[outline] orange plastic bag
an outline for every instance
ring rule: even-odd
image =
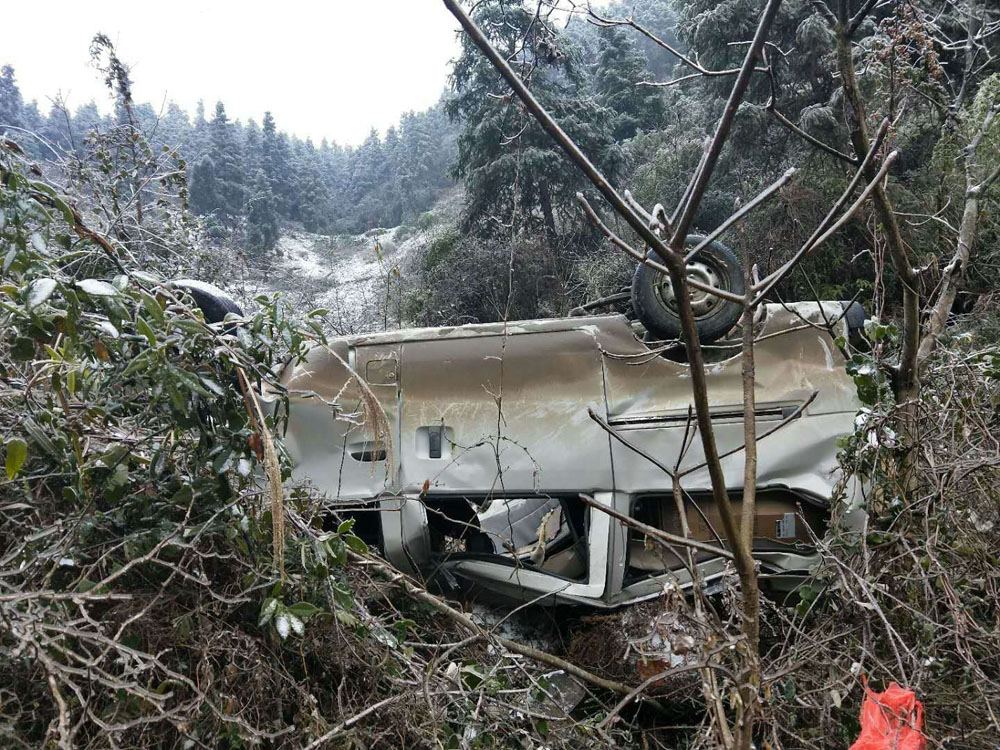
[[[849,750],[926,750],[926,742],[922,730],[923,705],[916,698],[913,691],[901,687],[892,681],[883,693],[874,693],[868,689],[867,681],[863,678],[866,695],[860,713],[861,733]]]

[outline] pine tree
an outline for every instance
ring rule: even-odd
[[[0,133],[4,133],[10,128],[23,127],[22,116],[22,97],[16,82],[14,68],[9,65],[4,65],[0,71]]]
[[[600,30],[600,49],[595,78],[595,87],[600,103],[614,112],[613,134],[616,140],[625,140],[633,137],[638,132],[656,129],[662,126],[665,115],[665,104],[658,88],[637,85],[649,77],[644,56],[623,29],[603,26]]]
[[[253,186],[247,202],[247,248],[256,254],[267,254],[274,250],[279,236],[279,222],[276,201],[267,178],[262,169],[258,169],[255,175]]]
[[[451,121],[444,107],[444,96],[440,102],[433,107],[417,115],[417,118],[425,132],[426,154],[422,163],[421,181],[431,188],[436,189],[452,184],[449,171],[454,160],[459,127]]]
[[[277,203],[277,209],[280,215],[290,218],[294,212],[297,201],[294,194],[287,136],[278,132],[272,115],[269,111],[264,113],[261,138],[261,165]]]
[[[58,99],[52,103],[39,131],[47,147],[47,158],[57,157],[70,149],[71,139],[68,120],[68,115],[60,99]]]
[[[157,110],[154,109],[150,103],[146,102],[138,103],[132,105],[135,119],[137,125],[140,130],[145,133],[153,133],[158,127],[160,120],[160,116]]]
[[[23,103],[13,68],[6,66],[0,69],[0,128],[16,124],[42,137],[22,139],[22,146],[36,159],[54,159],[75,146],[83,156],[85,136],[96,127],[106,134],[121,124],[148,134],[148,147],[140,156],[149,156],[165,148],[179,160],[180,168],[187,171],[187,188],[182,197],[196,214],[213,217],[208,223],[217,236],[234,229],[243,218],[269,228],[271,212],[280,220],[300,221],[311,231],[357,232],[376,226],[392,226],[430,207],[439,189],[453,182],[448,174],[459,124],[453,123],[440,104],[425,112],[407,113],[381,137],[374,129],[359,147],[342,146],[324,139],[318,148],[278,130],[271,112],[266,112],[260,126],[252,119],[244,125],[228,118],[223,103],[218,102],[210,119],[206,119],[204,102],[198,101],[193,117],[171,101],[162,117],[149,103],[129,101],[128,109],[116,93],[114,116],[102,116],[91,101],[69,115],[58,102],[45,117],[39,113],[36,101]],[[254,236],[255,248],[267,248],[269,231]],[[258,172],[263,173],[268,193],[258,181]],[[128,149],[130,141],[126,138],[118,145]],[[112,88],[119,79],[111,76]]]
[[[91,101],[77,108],[77,110],[72,119],[73,139],[77,148],[78,154],[82,155],[84,148],[84,142],[88,134],[93,130],[99,129],[102,123],[102,118],[94,101]]]
[[[386,156],[378,132],[373,128],[361,146],[353,153],[349,194],[356,207],[356,230],[362,230],[385,223],[386,212],[382,200],[388,175]]]
[[[415,213],[420,205],[420,198],[417,192],[417,182],[420,169],[419,156],[420,152],[417,117],[412,111],[403,114],[400,119],[400,141],[396,166],[396,177],[403,205],[404,212],[408,214]]]
[[[188,144],[190,152],[188,155],[188,159],[193,162],[198,160],[201,155],[208,153],[210,146],[210,139],[208,123],[205,117],[205,109],[203,100],[197,102],[193,124],[193,129]]]
[[[262,168],[262,148],[261,139],[262,137],[261,130],[254,119],[250,119],[244,129],[244,143],[243,147],[244,161],[244,166],[247,174],[254,174],[254,184],[256,184],[256,172]]]
[[[215,167],[210,156],[206,153],[196,164],[191,173],[189,181],[190,206],[192,211],[197,214],[203,216],[209,215],[219,207],[219,201],[216,188]]]
[[[296,154],[296,169],[299,200],[299,217],[305,229],[310,232],[320,232],[326,229],[327,220],[326,199],[317,151],[308,138],[304,143],[299,144]]]
[[[349,150],[335,143],[331,145],[324,139],[319,151],[320,167],[323,184],[327,196],[326,203],[326,223],[329,231],[337,234],[351,230],[344,218],[351,208],[346,196],[349,182]]]
[[[211,162],[214,167],[215,192],[217,201],[217,213],[225,223],[232,224],[242,214],[245,195],[242,155],[234,129],[227,117],[223,103],[219,101],[216,106],[215,114],[209,125]]]
[[[373,192],[385,178],[386,170],[386,160],[381,140],[377,131],[373,128],[355,153],[352,165],[350,188],[353,198],[360,201]]]
[[[601,15],[612,18],[624,18],[631,17],[661,40],[682,52],[687,52],[687,45],[677,37],[677,18],[671,0],[645,0],[639,4],[629,0],[618,0],[607,5]],[[640,52],[645,54],[649,77],[654,80],[667,80],[671,75],[677,63],[676,57],[660,47],[653,41],[644,36],[635,34],[629,36],[636,44]],[[679,8],[690,4],[690,0],[674,4]]]
[[[401,223],[404,206],[404,199],[402,185],[401,163],[403,159],[402,146],[395,127],[391,127],[387,130],[383,148],[386,160],[386,180],[383,187],[384,203],[386,212],[385,223],[392,227]]]
[[[453,69],[453,94],[446,104],[448,115],[465,123],[458,140],[454,174],[466,180],[466,225],[487,233],[516,220],[519,226],[541,225],[550,241],[554,241],[558,232],[556,213],[559,207],[574,205],[574,193],[584,186],[584,180],[554,142],[526,112],[511,101],[507,85],[469,39],[463,37],[463,50]],[[586,88],[586,83],[572,56],[560,50],[560,35],[523,8],[501,0],[489,0],[476,7],[475,16],[480,27],[499,50],[523,76],[530,76],[531,90],[568,134],[613,179],[619,164],[619,154],[609,128],[614,115],[595,103]]]
[[[170,102],[166,113],[162,119],[156,133],[161,144],[173,150],[177,150],[188,158],[194,151],[192,144],[193,133],[192,126],[187,113],[174,102]]]
[[[21,127],[31,133],[40,133],[44,126],[44,120],[39,109],[37,100],[32,100],[21,107]],[[51,158],[51,151],[36,138],[22,139],[21,144],[32,158],[38,159]]]

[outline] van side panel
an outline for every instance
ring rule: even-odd
[[[371,498],[380,494],[392,481],[385,461],[358,459],[373,459],[377,455],[365,455],[362,446],[369,444],[371,451],[384,447],[377,445],[370,425],[365,423],[360,390],[353,373],[351,348],[345,341],[334,341],[328,348],[316,347],[310,351],[306,361],[287,367],[282,376],[282,385],[289,390],[290,418],[285,438],[287,450],[295,461],[293,476],[299,480],[309,480],[332,498]],[[396,386],[372,387],[379,401],[390,407],[387,411],[391,433],[395,430],[392,405],[396,400]]]
[[[758,443],[758,486],[787,486],[828,500],[839,478],[836,439],[853,429],[854,416],[859,406],[854,385],[844,371],[844,361],[828,333],[807,323],[823,324],[822,311],[833,321],[842,311],[837,303],[821,309],[815,304],[800,304],[789,309],[770,304],[755,347],[757,427],[758,436],[775,427],[816,393],[815,398],[801,415]],[[642,356],[648,349],[627,332],[609,326],[602,330],[602,346],[611,356],[606,358],[610,423],[629,440],[672,468],[681,452],[692,395],[689,365],[656,356]],[[737,489],[743,484],[742,358],[737,348],[729,358],[706,364],[709,401],[713,414],[713,427],[719,452],[738,451],[722,461],[727,485]],[[666,474],[617,442],[612,448],[620,491],[670,490],[670,481]],[[704,462],[701,440],[696,436],[680,464],[682,472]],[[687,490],[710,489],[709,473],[703,469],[691,473],[681,482]]]
[[[593,331],[579,330],[539,331],[460,339],[405,341],[402,346],[401,433],[401,481],[404,489],[429,483],[435,492],[503,493],[612,490],[609,437],[587,416],[588,407],[606,417],[602,363]],[[429,428],[442,429],[445,440],[440,459],[430,457],[425,434]]]

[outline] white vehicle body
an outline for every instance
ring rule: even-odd
[[[659,595],[668,577],[690,586],[690,575],[680,560],[607,514],[582,503],[581,493],[614,510],[678,534],[680,528],[669,475],[614,438],[587,413],[590,409],[626,440],[673,468],[688,432],[690,445],[680,463],[683,487],[695,538],[714,543],[722,531],[712,504],[709,475],[688,414],[692,402],[689,366],[651,350],[624,315],[598,316],[399,331],[338,339],[312,351],[304,362],[287,367],[281,378],[291,397],[286,445],[295,462],[295,475],[358,510],[358,523],[396,566],[409,573],[469,583],[510,600],[611,607]],[[755,557],[777,587],[785,577],[797,582],[816,558],[810,539],[823,533],[832,500],[854,503],[857,486],[840,487],[836,440],[851,430],[860,403],[832,335],[847,333],[841,302],[767,305],[756,333],[756,412],[758,435],[786,422],[758,444],[758,489]],[[719,344],[706,368],[718,450],[727,485],[738,505],[744,477],[741,355],[737,346]],[[367,388],[385,413],[384,434],[359,418]],[[726,568],[725,557],[700,552],[698,566],[704,582],[720,576]]]

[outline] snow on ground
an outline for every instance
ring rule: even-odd
[[[372,230],[361,235],[332,237],[297,231],[286,232],[279,240],[275,271],[272,275],[275,290],[293,294],[311,292],[309,305],[329,308],[337,321],[350,330],[370,329],[386,299],[386,280],[394,267],[403,264],[406,256],[392,240],[399,228]]]
[[[461,205],[461,192],[456,190],[446,194],[431,210],[432,219],[420,223],[423,228],[407,225],[391,228],[375,228],[358,235],[325,236],[289,229],[282,231],[272,269],[265,280],[267,291],[281,291],[291,304],[328,308],[331,312],[330,317],[342,332],[357,333],[381,329],[386,316],[391,323],[398,322],[399,280],[425,246],[454,223]],[[386,308],[393,312],[387,317]]]
[[[281,254],[281,263],[288,269],[294,273],[311,278],[324,278],[330,275],[331,269],[328,263],[316,252],[315,248],[317,239],[322,239],[317,235],[310,235],[306,233],[290,233],[280,237],[278,244],[278,250]]]

